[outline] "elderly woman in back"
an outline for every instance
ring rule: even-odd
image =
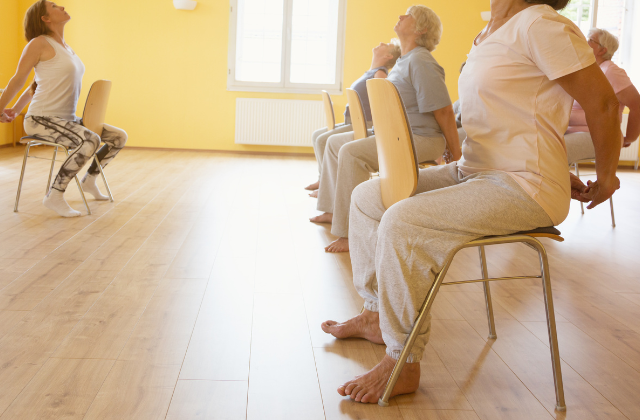
[[[395,64],[401,52],[398,40],[394,39],[389,43],[381,43],[373,49],[373,56],[370,69],[365,73],[351,85],[351,89],[357,91],[361,99],[364,112],[368,127],[370,128],[372,119],[366,85],[366,81],[373,78],[386,78],[389,72]],[[312,134],[312,142],[318,165],[319,173],[322,173],[322,165],[326,143],[330,136],[341,133],[345,133],[353,139],[353,129],[351,124],[349,107],[347,106],[344,115],[345,120],[344,124],[337,125],[333,130],[329,130],[325,127],[317,130]],[[309,185],[304,189],[311,190],[318,190],[320,181],[319,180],[314,183]],[[315,192],[310,196],[317,197],[317,193]]]
[[[593,51],[597,63],[611,85],[619,101],[619,113],[620,121],[625,106],[630,109],[626,134],[622,141],[623,147],[627,147],[640,136],[640,94],[634,86],[624,70],[617,66],[611,59],[619,47],[618,39],[606,30],[595,28],[588,32],[588,43]],[[578,102],[574,101],[568,129],[565,138],[569,165],[583,159],[591,159],[595,157],[595,151],[584,110]]]

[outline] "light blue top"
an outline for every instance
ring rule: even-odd
[[[388,74],[388,69],[384,66],[371,69],[366,72],[358,79],[351,85],[351,89],[355,90],[359,94],[362,104],[363,111],[367,122],[372,122],[372,116],[370,107],[370,103],[367,91],[366,81],[373,78],[377,71],[381,70]],[[350,113],[348,105],[347,106],[344,114],[345,116],[345,123],[350,125]]]

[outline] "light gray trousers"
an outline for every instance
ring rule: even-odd
[[[329,130],[325,127],[317,130],[312,134],[312,144],[314,149],[314,153],[318,163],[319,175],[322,171],[322,166],[323,158],[327,141],[330,136],[334,134],[342,133],[352,131],[353,129],[351,124],[338,124],[333,130]]]
[[[584,159],[595,159],[595,150],[591,136],[589,132],[580,132],[576,133],[567,134],[564,136],[567,152],[568,164],[571,165],[574,163]]]
[[[356,186],[369,179],[371,173],[379,171],[377,150],[375,136],[353,141],[348,133],[331,136],[328,141],[325,153],[321,175],[317,210],[333,214],[331,234],[342,237],[348,237],[349,231],[349,211],[352,193]],[[418,163],[437,159],[443,154],[445,147],[445,140],[443,136],[433,137],[425,137],[414,135],[414,140]]]
[[[397,360],[430,287],[448,259],[465,243],[484,236],[509,234],[554,225],[542,208],[506,173],[497,171],[481,172],[464,178],[454,163],[420,170],[417,194],[394,205],[385,211],[381,198],[379,178],[358,185],[353,194],[350,219],[350,247],[354,285],[365,301],[365,309],[380,313],[380,326],[388,355]],[[412,349],[408,362],[414,363],[420,360],[429,337],[431,320],[429,316]]]

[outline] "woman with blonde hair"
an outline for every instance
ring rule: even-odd
[[[29,43],[24,49],[15,74],[0,98],[0,122],[10,122],[31,101],[24,123],[25,132],[30,136],[36,136],[73,150],[62,165],[48,193],[43,200],[43,205],[64,217],[75,217],[81,214],[69,206],[63,196],[68,184],[96,152],[101,141],[106,144],[96,153],[103,167],[107,165],[125,145],[128,135],[121,129],[105,124],[102,137],[84,127],[81,120],[75,114],[85,68],[84,63],[64,41],[64,28],[70,17],[65,8],[47,0],[39,0],[28,9],[24,20],[25,37]],[[90,193],[98,200],[107,200],[96,184],[99,169],[94,160],[82,181],[83,190]],[[13,108],[4,109],[26,83],[30,71],[35,70],[35,81],[22,95]]]
[[[413,5],[402,15],[394,29],[400,41],[401,55],[388,78],[397,88],[404,103],[411,126],[416,148],[417,160],[421,162],[436,160],[443,155],[446,143],[454,159],[460,158],[460,146],[453,108],[445,82],[444,70],[431,54],[439,43],[442,33],[442,24],[436,13],[426,6]],[[328,252],[349,252],[349,210],[352,193],[356,186],[370,178],[370,172],[378,172],[378,160],[375,136],[354,141],[344,133],[329,137],[325,151],[319,189],[317,209],[324,213],[309,220],[315,223],[332,223],[331,233],[339,238],[324,249]]]

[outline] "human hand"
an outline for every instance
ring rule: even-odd
[[[628,139],[627,137],[624,138],[623,147],[625,147],[625,148],[630,146],[635,140]]]
[[[5,109],[0,115],[0,122],[3,123],[8,123],[12,122],[15,118],[16,116],[16,112],[12,109]]]
[[[570,172],[571,190],[571,198],[578,201],[584,202],[588,202],[591,200],[582,195],[584,194],[588,194],[590,188],[581,181],[579,177],[571,173]]]
[[[613,179],[602,181],[596,180],[595,182],[587,181],[588,190],[586,193],[582,193],[581,196],[586,199],[592,201],[587,207],[587,209],[591,209],[602,203],[610,198],[616,190],[620,188],[620,181],[615,175]]]
[[[446,147],[442,157],[444,160],[447,165],[453,161],[453,156],[448,148],[449,147]]]

